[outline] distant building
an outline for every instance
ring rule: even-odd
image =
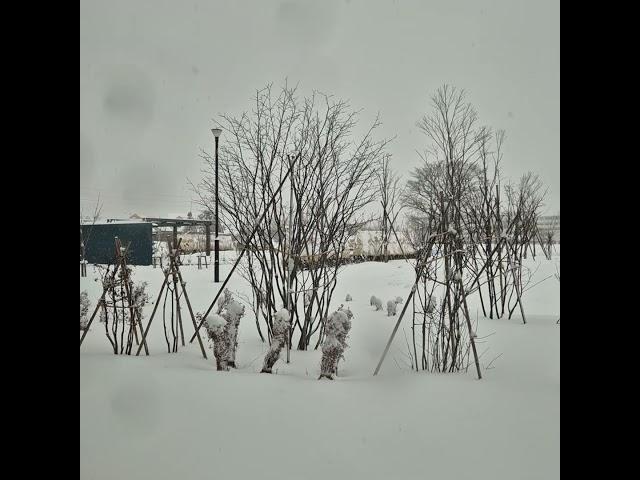
[[[538,229],[541,237],[544,242],[548,238],[548,234],[552,233],[554,242],[560,243],[560,215],[554,215],[552,216],[541,216],[538,221]]]

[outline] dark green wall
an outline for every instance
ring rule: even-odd
[[[124,248],[131,242],[127,254],[127,265],[152,265],[152,223],[137,223],[123,224],[113,223],[111,224],[82,225],[82,233],[85,245],[85,259],[92,264],[113,264],[115,259],[115,237],[118,236]]]

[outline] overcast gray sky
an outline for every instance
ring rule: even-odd
[[[343,0],[337,1],[200,0],[81,0],[80,65],[80,206],[91,211],[99,192],[104,204],[103,215],[121,218],[135,212],[149,216],[188,212],[192,196],[186,178],[198,180],[201,167],[200,148],[212,151],[211,119],[222,113],[240,113],[251,108],[250,97],[267,84],[299,83],[302,94],[314,89],[350,100],[352,107],[364,109],[362,120],[369,123],[379,111],[383,122],[381,134],[388,137],[398,135],[389,148],[395,168],[404,175],[420,163],[416,151],[425,147],[427,139],[414,124],[428,109],[430,96],[444,82],[466,90],[483,123],[506,131],[503,174],[514,179],[528,170],[538,174],[548,187],[546,214],[560,212],[560,1],[510,0],[485,1],[481,0]]]

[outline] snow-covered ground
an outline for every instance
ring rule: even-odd
[[[398,295],[406,299],[413,281],[412,267],[404,261],[348,265],[342,272],[333,298],[336,309],[349,292],[354,300],[348,303],[354,314],[348,347],[336,381],[318,381],[321,351],[291,352],[291,364],[278,360],[273,375],[259,374],[267,345],[260,342],[250,308],[240,324],[237,370],[216,372],[212,349],[208,349],[209,360],[203,360],[196,341],[174,354],[167,354],[160,311],[153,322],[148,340],[151,356],[114,356],[101,324],[95,321],[80,350],[81,479],[367,479],[510,480],[559,478],[560,440],[560,368],[559,283],[553,276],[525,292],[525,306],[528,323],[524,326],[519,318],[495,320],[481,318],[475,299],[470,305],[473,316],[477,316],[483,379],[476,380],[474,370],[459,374],[416,373],[409,370],[405,337],[410,339],[410,317],[405,318],[379,376],[371,376],[397,317],[387,317],[385,311],[374,312],[368,301],[373,293],[385,302]],[[212,268],[200,270],[194,265],[181,267],[194,310],[204,312],[217,291]],[[136,281],[149,281],[148,293],[154,302],[162,280],[162,270],[138,266],[133,273]],[[87,278],[81,278],[80,288],[88,290],[93,308],[101,290],[90,265]],[[549,262],[540,257],[534,262],[541,264],[532,283],[555,273],[559,255]],[[248,288],[239,275],[233,275],[229,288],[247,294]],[[224,252],[221,276],[226,276],[236,252]],[[187,341],[194,331],[188,316],[184,318]],[[145,307],[146,321],[153,306]]]

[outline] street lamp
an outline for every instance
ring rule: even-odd
[[[218,150],[219,138],[223,130],[215,128],[211,130],[215,138],[215,227],[214,250],[214,282],[218,284],[219,280],[219,223],[218,206],[219,201],[218,192]]]

